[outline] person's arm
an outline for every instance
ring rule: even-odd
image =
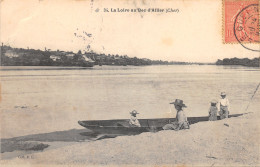
[[[177,110],[176,116],[176,120],[178,123],[178,112]]]
[[[220,111],[220,106],[221,100],[219,100],[216,106],[217,106],[218,111]]]
[[[188,119],[187,121],[187,117],[184,111],[185,122],[186,121],[187,123]]]
[[[134,121],[132,117],[131,117],[129,121],[129,124],[134,125]]]
[[[136,119],[136,126],[141,127],[140,123],[138,119]]]
[[[130,124],[136,126],[140,127],[141,126],[137,118],[131,118],[129,122]]]
[[[226,104],[229,111],[230,109],[230,104],[228,99],[226,99]]]

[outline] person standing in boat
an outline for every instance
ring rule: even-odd
[[[132,110],[134,111],[130,112],[131,116],[129,123],[131,126],[136,127],[141,127],[141,126],[138,120],[136,115],[139,114],[136,110]]]
[[[209,121],[216,121],[217,119],[217,115],[218,109],[216,105],[218,102],[216,100],[212,100],[211,103],[211,105],[209,111]]]
[[[229,114],[230,106],[229,101],[226,97],[226,93],[225,92],[221,92],[221,98],[218,103],[218,109],[220,117],[220,119],[223,119],[228,118]]]
[[[168,124],[167,124],[164,126],[163,127],[164,130],[177,130],[175,131],[183,129],[189,129],[189,121],[188,123],[187,118],[183,110],[184,107],[188,107],[182,102],[184,101],[180,99],[176,99],[175,102],[170,103],[170,104],[174,104],[175,108],[177,112],[176,117],[176,121],[172,123]]]

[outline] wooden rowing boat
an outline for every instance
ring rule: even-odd
[[[143,132],[154,132],[158,131],[163,130],[162,127],[167,124],[175,121],[175,118],[161,118],[157,119],[139,119],[139,121],[141,125],[141,127],[132,127],[129,123],[129,119],[124,119],[104,120],[100,120],[82,121],[78,121],[79,125],[91,130],[96,133],[105,134],[121,134],[128,135],[139,134]],[[195,123],[204,121],[208,121],[208,117],[206,116],[204,117],[188,117],[188,120],[190,124],[194,124]],[[234,114],[229,116],[230,117],[237,117],[242,115],[244,114]]]

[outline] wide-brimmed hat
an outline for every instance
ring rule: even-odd
[[[175,102],[169,103],[172,104],[183,107],[188,107],[182,102],[184,101],[180,99],[176,99]]]
[[[129,113],[133,115],[136,114],[140,114],[135,110],[134,110]]]
[[[218,102],[218,101],[214,99],[214,100],[211,101],[212,104],[217,104]]]
[[[221,95],[222,96],[226,96],[226,93],[225,92],[221,92],[220,96]]]

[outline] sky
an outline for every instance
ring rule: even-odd
[[[259,57],[260,53],[251,51],[244,48],[239,44],[224,44],[222,34],[222,0],[174,0],[176,1],[163,0],[159,1],[155,0],[107,0],[105,1],[95,0],[1,0],[1,42],[13,47],[24,48],[45,49],[71,51],[77,52],[78,50],[87,51],[92,50],[97,53],[127,55],[131,57],[146,58],[157,60],[197,62],[214,62],[218,59],[237,57],[242,58],[246,57],[250,58]],[[111,12],[111,8],[117,10],[117,8],[132,9],[140,8],[144,9],[155,8],[165,9],[167,8],[178,9],[179,12],[165,13],[167,12]],[[109,12],[104,12],[104,8],[108,8]]]

